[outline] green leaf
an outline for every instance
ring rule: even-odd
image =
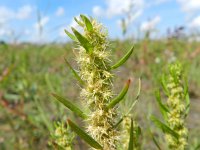
[[[155,92],[157,102],[159,106],[161,112],[164,118],[168,117],[165,115],[167,115],[166,112],[169,112],[168,108],[164,105],[162,104],[161,99],[160,92],[158,91]]]
[[[138,140],[139,138],[139,137],[142,133],[140,126],[138,126],[135,131],[136,131],[136,136]]]
[[[92,23],[90,21],[86,16],[81,14],[80,16],[84,22],[88,31],[92,31],[93,29]]]
[[[131,106],[126,114],[122,116],[118,122],[113,126],[113,128],[117,128],[119,125],[123,120],[131,111],[133,107],[134,107],[138,100],[135,100]]]
[[[74,41],[78,42],[77,38],[72,34],[65,29],[64,32],[65,30],[65,32],[68,36],[69,37]]]
[[[113,129],[118,127],[119,125],[123,120],[125,116],[125,115],[114,125],[113,125],[112,129],[113,127]]]
[[[82,86],[83,85],[86,84],[84,82],[78,74],[73,68],[67,60],[65,58],[65,61],[67,65],[70,69],[72,73],[79,82]]]
[[[185,97],[186,101],[186,105],[185,116],[184,117],[186,118],[189,112],[190,108],[190,100],[189,93],[187,93]]]
[[[125,117],[128,116],[128,115],[131,111],[133,107],[134,107],[138,100],[135,100],[129,109],[127,113],[123,115],[120,119],[113,127],[113,128],[117,128],[121,122],[122,122]]]
[[[75,17],[74,18],[74,19],[77,23],[79,25],[82,27],[85,25]]]
[[[108,109],[112,108],[123,99],[127,92],[128,91],[131,80],[129,79],[126,84],[122,90],[119,95],[112,100],[111,101],[107,106]]]
[[[166,80],[166,76],[164,75],[162,75],[161,79],[161,83],[163,88],[166,95],[169,95],[169,91],[167,87]]]
[[[138,102],[141,90],[141,79],[139,78],[138,91],[136,96],[135,101],[134,100],[126,115],[128,115],[131,111],[137,102]]]
[[[151,131],[150,132],[150,133],[152,137],[154,143],[158,150],[162,150],[159,145],[158,142]]]
[[[134,45],[125,55],[124,57],[120,59],[117,63],[112,66],[111,65],[111,69],[115,69],[119,67],[127,61],[133,52],[134,48]]]
[[[102,149],[104,148],[89,135],[84,131],[80,128],[74,123],[70,120],[68,118],[68,123],[72,130],[78,135],[87,143],[91,146],[96,149]]]
[[[72,30],[79,42],[80,42],[81,46],[83,46],[87,52],[91,54],[93,49],[93,47],[86,38],[82,35],[75,29],[72,27]]]
[[[163,132],[170,134],[176,138],[177,140],[179,137],[178,133],[177,133],[174,131],[169,127],[160,121],[154,116],[153,115],[149,118],[155,123],[156,126],[163,130]]]
[[[187,80],[188,79],[184,78],[185,83],[184,84],[184,96],[186,103],[185,117],[184,115],[185,119],[186,118],[189,112],[190,108],[190,102],[189,91],[188,93],[189,90]]]
[[[158,150],[162,150],[158,142],[154,136],[154,135],[150,128],[147,128],[149,133],[150,137],[152,137],[154,143]],[[148,126],[150,126],[149,124]]]
[[[76,106],[71,102],[68,100],[64,98],[52,93],[53,96],[60,102],[73,112],[80,117],[84,119],[88,117],[83,113],[85,112],[82,111]]]
[[[119,124],[123,121],[124,117],[126,117],[131,111],[136,104],[138,102],[141,89],[141,79],[139,79],[138,91],[136,96],[135,101],[134,100],[130,107],[126,113],[127,114],[124,114],[121,118],[113,127],[113,128],[117,128]]]
[[[131,126],[130,131],[129,144],[128,150],[133,150],[134,146],[133,135],[133,119],[131,117]]]

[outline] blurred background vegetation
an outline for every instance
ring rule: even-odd
[[[10,44],[2,43],[0,46],[0,73],[1,71],[0,81],[0,149],[50,149],[48,142],[50,137],[50,133],[53,129],[53,122],[62,120],[65,121],[67,117],[72,117],[77,120],[72,113],[68,111],[60,104],[55,101],[51,95],[52,92],[68,97],[76,101],[79,101],[79,86],[65,63],[64,58],[67,58],[76,68],[72,47],[73,43],[69,43],[63,44],[47,44],[43,45],[25,44]],[[152,138],[149,132],[149,127],[158,134],[147,117],[152,113],[159,112],[155,100],[154,91],[160,87],[160,79],[162,72],[165,72],[167,64],[177,60],[183,63],[188,79],[191,102],[191,111],[187,120],[187,125],[189,128],[189,144],[194,145],[198,143],[200,138],[200,115],[199,105],[200,96],[199,92],[200,88],[200,43],[196,42],[188,42],[184,39],[170,38],[163,40],[151,40],[147,38],[136,42],[129,39],[124,41],[120,40],[111,41],[111,46],[114,57],[113,60],[118,60],[131,46],[134,42],[135,50],[130,60],[122,67],[116,71],[115,92],[119,91],[127,77],[132,78],[133,83],[126,99],[129,101],[133,100],[137,92],[138,77],[142,78],[142,88],[140,98],[133,112],[136,119],[142,127],[142,142],[144,146],[150,143],[153,147]],[[160,139],[162,142],[162,135],[157,135]],[[78,146],[84,143],[79,143]]]
[[[179,14],[173,15],[179,9],[168,4],[165,8],[165,3],[173,3],[173,1],[167,0],[155,0],[155,2],[148,3],[144,0],[109,0],[99,7],[95,1],[88,2],[77,0],[76,5],[74,1],[69,0],[65,3],[52,0],[47,2],[37,0],[37,5],[31,0],[29,0],[30,5],[23,6],[21,10],[15,9],[22,5],[25,1],[19,0],[19,3],[13,4],[13,0],[8,0],[0,3],[0,150],[38,150],[53,149],[49,144],[50,138],[50,134],[54,129],[54,122],[59,121],[65,121],[70,117],[80,124],[83,124],[74,115],[52,97],[50,93],[55,93],[71,99],[79,103],[79,94],[80,88],[76,80],[65,63],[64,58],[66,58],[76,69],[77,65],[74,59],[75,43],[63,40],[67,37],[64,33],[64,28],[69,29],[69,26],[75,26],[70,17],[83,12],[101,20],[109,28],[110,38],[110,45],[113,55],[112,59],[114,63],[120,58],[134,45],[135,49],[130,59],[121,67],[115,71],[116,77],[114,82],[115,92],[118,93],[128,77],[133,81],[130,89],[125,99],[129,102],[134,100],[138,89],[138,79],[141,78],[142,86],[140,98],[133,111],[134,117],[138,122],[142,130],[142,134],[141,141],[143,149],[156,149],[152,139],[150,129],[158,140],[161,146],[164,144],[163,139],[163,134],[157,130],[149,119],[149,114],[157,114],[159,117],[159,109],[156,103],[154,91],[161,87],[160,80],[162,74],[166,71],[168,64],[178,60],[183,64],[185,72],[188,78],[189,90],[191,102],[191,109],[186,123],[189,129],[189,144],[193,150],[196,145],[200,144],[200,65],[200,34],[199,30],[200,22],[199,12],[200,8],[200,4],[198,0],[190,0],[188,3],[183,0],[177,0],[181,7],[184,13],[191,13],[197,17],[191,19],[191,15],[186,16],[188,25],[182,23],[179,19],[184,18]],[[74,145],[77,150],[88,147],[79,139]],[[157,27],[163,14],[163,25],[160,30]],[[14,10],[9,9],[3,5],[11,7],[11,3]],[[66,16],[65,11],[67,7],[69,16]],[[161,93],[163,100],[167,98]],[[149,16],[154,17],[145,21]],[[144,19],[138,21],[140,17]],[[63,35],[58,38],[58,34]],[[113,18],[118,19],[117,22]],[[103,8],[104,5],[108,7]],[[92,12],[88,9],[91,8]]]

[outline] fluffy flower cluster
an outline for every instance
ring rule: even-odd
[[[130,114],[126,116],[125,116],[122,123],[122,130],[123,128],[121,135],[121,137],[122,149],[128,149],[130,136],[131,124],[131,116]],[[141,144],[139,142],[138,131],[139,127],[136,121],[133,121],[133,134],[134,146],[133,150],[140,150],[141,148]]]
[[[56,128],[53,134],[52,133],[53,142],[55,142],[51,144],[55,146],[55,148],[57,148],[59,149],[62,148],[62,149],[67,150],[73,150],[71,149],[72,147],[72,141],[74,137],[74,135],[66,128],[68,127],[65,127],[64,123],[62,123],[58,122],[57,124],[56,122],[55,128]],[[57,147],[61,147],[60,148],[59,148]]]
[[[103,26],[93,19],[91,19],[92,27],[93,25],[93,30],[88,31],[87,27],[83,26],[84,30],[83,34],[92,45],[93,48],[92,53],[88,53],[82,45],[78,46],[79,53],[77,57],[77,61],[79,65],[79,73],[81,78],[86,84],[81,92],[81,97],[88,106],[90,110],[90,114],[87,120],[87,125],[88,123],[87,129],[88,133],[97,141],[102,145],[104,150],[109,150],[116,149],[117,133],[116,129],[111,129],[114,124],[114,118],[116,117],[116,113],[115,109],[106,109],[106,106],[110,101],[113,95],[112,90],[112,82],[113,74],[109,71],[110,65],[109,57],[111,52],[108,49],[109,44],[107,41],[107,34]]]
[[[187,144],[187,139],[188,131],[186,127],[184,125],[185,120],[184,119],[185,110],[184,97],[184,92],[182,82],[182,66],[178,63],[170,66],[170,72],[168,80],[167,88],[168,88],[170,94],[167,101],[167,104],[170,109],[169,113],[167,115],[167,122],[170,128],[177,133],[178,133],[179,137],[178,139],[174,138],[172,135],[168,134],[166,136],[166,140],[168,141],[169,145],[170,148],[175,150],[184,150],[184,149]]]

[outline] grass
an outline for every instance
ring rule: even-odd
[[[0,149],[34,149],[52,149],[48,145],[50,130],[52,130],[52,121],[65,120],[69,117],[76,119],[74,115],[68,111],[61,105],[54,101],[50,93],[53,91],[67,97],[76,100],[79,87],[76,81],[65,64],[64,57],[68,59],[72,66],[76,67],[72,51],[72,42],[65,44],[31,45],[32,44],[7,45],[7,47],[0,45],[0,76],[7,68],[11,72],[5,76],[4,80],[0,82],[1,107],[0,112]],[[155,41],[147,40],[142,40],[135,43],[135,50],[133,55],[127,63],[116,72],[117,76],[114,85],[114,91],[119,91],[123,85],[123,81],[127,79],[127,76],[132,78],[133,84],[130,88],[127,98],[131,100],[135,97],[137,90],[137,78],[142,77],[142,86],[140,100],[137,104],[134,111],[134,117],[142,127],[142,145],[143,149],[156,149],[149,131],[150,126],[153,133],[157,130],[149,122],[148,118],[149,114],[158,112],[158,108],[155,102],[154,90],[159,86],[158,82],[162,71],[164,71],[166,64],[172,56],[183,62],[186,67],[185,69],[188,73],[191,102],[191,110],[186,122],[189,128],[189,145],[197,145],[200,138],[199,105],[200,75],[199,67],[200,61],[200,57],[197,53],[199,48],[200,43],[196,42],[191,43],[184,41],[173,39],[168,40]],[[121,58],[125,52],[123,50],[131,46],[132,41],[112,41],[112,51],[115,55],[114,60]],[[85,145],[79,139],[75,145],[75,149],[80,149],[80,145]],[[158,134],[158,140],[162,147],[162,137]],[[156,58],[160,58],[160,62],[156,61]]]

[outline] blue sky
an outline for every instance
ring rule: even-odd
[[[72,21],[74,16],[77,16],[82,13],[96,18],[102,22],[108,28],[110,37],[113,38],[122,38],[121,19],[124,18],[128,28],[128,32],[127,36],[138,36],[138,32],[141,37],[146,32],[150,30],[154,32],[155,36],[158,37],[165,35],[166,29],[170,28],[173,29],[179,26],[185,26],[188,31],[199,31],[200,25],[200,0],[86,0],[88,1],[80,0],[6,0],[0,0],[0,40],[4,40],[12,42],[26,41],[33,42],[41,42],[62,41],[69,40],[65,35],[63,29],[70,29],[70,26],[76,26],[74,22]],[[129,13],[129,20],[127,16],[127,12]]]

